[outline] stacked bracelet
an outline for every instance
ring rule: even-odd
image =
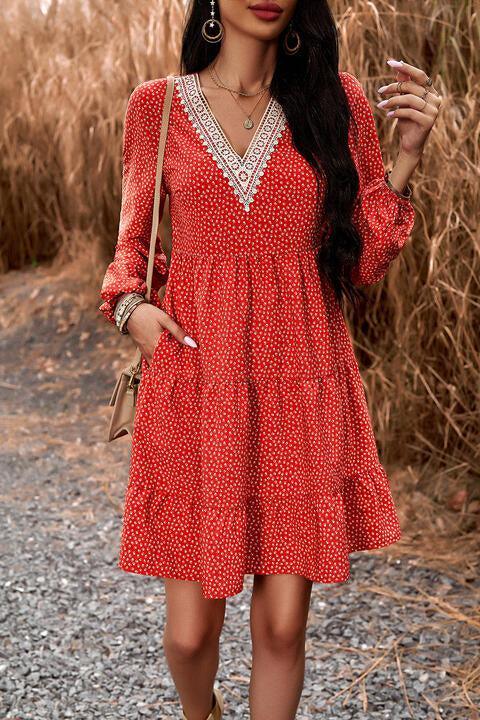
[[[411,185],[407,184],[407,194],[402,193],[395,188],[392,184],[390,180],[390,174],[393,170],[387,170],[384,175],[385,181],[390,189],[399,197],[406,199],[410,199],[413,191]]]
[[[128,334],[127,322],[132,312],[137,306],[145,301],[144,296],[138,293],[133,292],[127,294],[117,305],[115,308],[114,315],[115,323],[122,334]]]

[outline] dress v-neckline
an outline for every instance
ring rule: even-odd
[[[192,73],[175,77],[175,85],[181,102],[192,124],[207,150],[227,180],[246,211],[250,211],[250,206],[263,176],[268,162],[286,126],[286,118],[282,107],[275,98],[271,97],[254,134],[243,156],[240,156],[232,146],[211,108],[202,90],[197,73]]]
[[[201,98],[206,109],[210,115],[218,130],[233,153],[238,159],[239,163],[244,163],[258,134],[261,130],[264,124],[274,97],[271,97],[257,125],[257,127],[243,155],[240,155],[235,149],[229,140],[224,129],[222,127],[216,116],[213,112],[210,103],[209,103],[201,86],[198,73],[193,73],[197,90]]]

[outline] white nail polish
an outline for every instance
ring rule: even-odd
[[[382,86],[378,88],[377,92],[381,93],[382,92],[386,90],[387,86]]]
[[[400,67],[403,65],[403,61],[399,61],[391,59],[387,60],[387,62],[388,64],[394,67]]]
[[[197,343],[189,336],[185,336],[184,339],[184,343],[189,346],[196,348],[197,347]]]

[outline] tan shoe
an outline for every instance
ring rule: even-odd
[[[224,706],[224,702],[223,697],[221,692],[219,688],[214,688],[213,693],[214,704],[209,715],[207,716],[206,720],[221,720],[223,712]],[[182,713],[183,720],[187,720],[187,719],[184,713]]]

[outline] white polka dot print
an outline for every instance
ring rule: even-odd
[[[242,591],[245,574],[294,573],[325,584],[349,579],[349,552],[377,548],[396,542],[402,536],[386,473],[379,460],[361,376],[345,321],[329,282],[320,276],[314,258],[326,225],[322,216],[323,189],[317,201],[314,171],[293,146],[291,132],[280,105],[270,103],[248,153],[242,160],[222,138],[211,114],[209,118],[196,74],[176,76],[164,165],[161,205],[169,193],[172,228],[171,265],[167,272],[164,254],[157,252],[151,301],[171,315],[198,344],[196,350],[179,342],[165,329],[160,336],[150,366],[144,359],[133,433],[129,480],[125,500],[119,567],[128,572],[199,581],[205,598],[229,597]],[[166,87],[165,77],[140,84],[131,94],[125,116],[122,201],[118,243],[102,284],[100,309],[111,323],[115,304],[121,292],[144,292],[161,113]],[[407,241],[414,223],[414,205],[388,188],[372,111],[359,81],[348,72],[339,73],[355,117],[349,140],[361,184],[354,217],[364,246],[353,280],[363,286],[380,280]],[[165,296],[160,302],[156,290],[167,280]]]

